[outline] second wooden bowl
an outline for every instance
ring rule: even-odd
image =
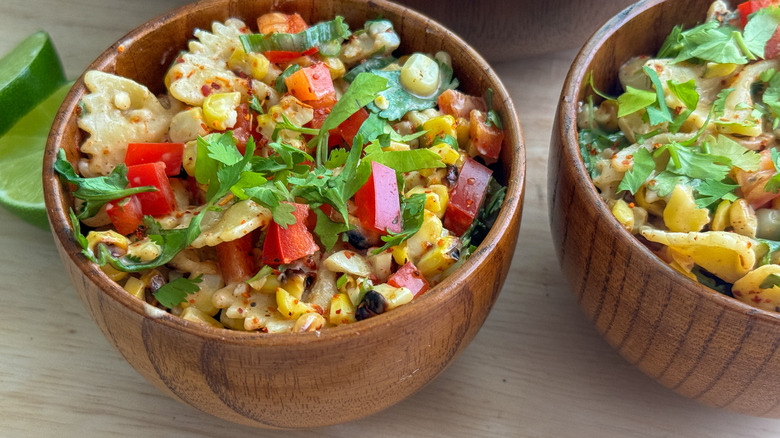
[[[456,36],[428,18],[390,2],[350,0],[205,0],[179,9],[139,26],[108,49],[88,68],[111,72],[136,80],[155,91],[162,91],[164,71],[198,28],[210,28],[212,21],[238,17],[251,24],[259,15],[272,10],[300,13],[309,23],[343,15],[352,29],[362,27],[365,20],[381,16],[393,22],[403,42],[399,52],[444,50],[452,55],[453,67],[464,91],[480,95],[489,87],[495,91],[496,110],[501,114],[506,136],[500,164],[494,173],[508,188],[505,204],[486,240],[460,270],[414,302],[379,317],[319,332],[273,335],[216,329],[181,319],[134,298],[81,255],[68,214],[71,199],[68,190],[54,174],[53,165],[58,149],[64,149],[71,158],[77,156],[81,136],[77,127],[78,101],[87,92],[82,79],[78,80],[59,111],[46,148],[43,173],[46,203],[58,251],[77,291],[90,315],[111,343],[139,373],[164,392],[200,410],[242,424],[272,428],[309,428],[354,420],[387,408],[412,394],[440,374],[476,335],[503,285],[515,248],[524,191],[525,156],[521,129],[512,102],[502,83],[477,53]]]
[[[639,2],[614,17],[588,41],[577,57],[565,81],[554,126],[550,151],[548,188],[551,228],[561,267],[585,313],[608,342],[626,359],[654,379],[682,395],[710,405],[746,414],[780,418],[780,314],[763,311],[716,292],[679,274],[660,260],[634,237],[621,227],[595,189],[581,159],[577,139],[576,106],[590,91],[586,78],[592,72],[598,89],[607,90],[616,82],[618,67],[632,56],[655,53],[675,24],[691,26],[703,20],[711,0],[654,0]]]

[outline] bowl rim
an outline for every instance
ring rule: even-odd
[[[627,7],[610,19],[591,36],[577,54],[565,78],[561,93],[559,111],[556,117],[559,130],[553,134],[560,137],[563,152],[571,158],[569,162],[573,170],[576,191],[587,199],[594,207],[598,215],[606,219],[616,232],[616,239],[619,245],[630,247],[653,266],[647,270],[662,270],[678,286],[674,288],[685,294],[692,294],[695,298],[712,299],[720,308],[748,316],[754,316],[771,323],[780,323],[780,312],[773,312],[754,307],[739,300],[721,293],[679,273],[663,261],[618,222],[601,197],[584,165],[578,145],[577,115],[578,99],[583,89],[588,87],[587,83],[588,67],[605,42],[613,36],[618,30],[649,10],[671,0],[641,0]]]
[[[514,105],[509,93],[498,76],[480,54],[456,34],[434,20],[410,8],[385,0],[352,0],[332,1],[342,8],[352,3],[367,3],[381,10],[389,11],[424,25],[429,33],[438,33],[449,39],[481,68],[480,72],[493,87],[495,99],[500,100],[503,109],[500,115],[505,126],[513,126],[505,131],[504,147],[513,147],[507,180],[507,190],[504,203],[495,222],[485,238],[467,261],[451,275],[409,304],[377,317],[312,332],[296,333],[266,333],[255,331],[250,332],[218,328],[188,321],[151,305],[132,296],[93,263],[81,255],[81,246],[76,242],[68,214],[60,207],[66,204],[63,194],[65,187],[52,168],[67,122],[75,113],[79,99],[84,95],[85,87],[83,79],[85,71],[106,69],[115,55],[127,41],[132,41],[153,32],[192,8],[208,8],[217,5],[228,5],[236,0],[202,0],[181,6],[141,24],[117,40],[97,57],[80,76],[64,100],[49,134],[43,164],[43,181],[45,200],[52,232],[80,273],[111,299],[130,311],[141,316],[143,320],[162,325],[185,334],[223,343],[277,346],[335,342],[380,328],[401,327],[404,321],[418,319],[414,309],[424,306],[435,307],[449,298],[458,284],[485,262],[488,253],[496,246],[505,233],[518,232],[509,228],[514,222],[519,229],[525,190],[526,157],[523,131]],[[496,297],[500,291],[493,291]],[[274,3],[272,11],[278,6]]]

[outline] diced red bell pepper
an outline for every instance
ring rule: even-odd
[[[777,58],[780,54],[780,26],[779,26],[767,42],[765,47],[764,59],[772,59]]]
[[[354,138],[365,121],[369,118],[369,113],[365,108],[361,108],[340,124],[337,129],[342,138],[351,146],[353,144]]]
[[[250,233],[238,239],[220,243],[215,247],[218,261],[223,278],[226,284],[234,284],[244,281],[252,276],[256,271],[255,261],[252,252],[252,234]]]
[[[470,227],[477,215],[485,195],[489,181],[492,175],[492,171],[478,162],[470,158],[466,158],[456,183],[450,194],[449,202],[445,213],[443,226],[459,237]]]
[[[301,57],[311,55],[317,52],[319,50],[315,47],[302,52],[286,51],[267,51],[262,53],[271,63],[278,64],[283,64],[288,63]]]
[[[177,176],[181,171],[184,143],[129,143],[127,149],[124,162],[129,166],[141,164],[151,163],[159,161],[165,163],[165,171],[168,176]]]
[[[157,190],[150,192],[139,193],[135,195],[140,202],[143,214],[148,215],[157,216],[167,214],[173,211],[176,207],[176,200],[171,186],[165,172],[166,165],[161,162],[150,163],[128,166],[127,178],[129,182],[128,187],[154,186]]]
[[[453,89],[448,89],[437,98],[437,101],[440,111],[456,118],[468,118],[472,110],[476,109],[482,111],[486,111],[486,105],[483,98],[473,96],[465,94]]]
[[[404,287],[410,290],[415,298],[429,289],[429,284],[422,274],[410,260],[388,278],[387,283],[388,284],[394,287]]]
[[[305,102],[312,101],[318,101],[335,95],[335,90],[329,68],[325,63],[320,62],[307,67],[303,68],[293,73],[285,78],[285,83],[290,93],[298,99]]]
[[[105,210],[113,225],[116,231],[124,236],[134,232],[142,223],[143,219],[142,207],[140,202],[136,196],[132,196],[117,200],[110,201],[106,205]]]
[[[377,162],[371,162],[371,174],[368,180],[356,193],[354,198],[357,209],[356,214],[363,227],[380,235],[387,235],[389,230],[397,234],[402,231],[400,204],[397,180],[395,170]]]
[[[264,265],[275,266],[282,264],[288,264],[303,257],[313,254],[319,249],[307,227],[307,218],[310,212],[307,204],[291,203],[295,208],[294,214],[296,222],[284,228],[272,221],[268,228],[263,247],[262,261]]]
[[[469,154],[473,156],[480,155],[489,164],[494,162],[498,159],[503,142],[504,134],[502,130],[493,125],[488,126],[485,113],[477,110],[473,110],[470,115],[469,136],[470,141],[469,150]]]
[[[246,103],[242,103],[236,109],[237,115],[236,123],[232,129],[233,135],[236,140],[236,147],[242,155],[245,154],[246,144],[250,137],[254,138],[255,146],[255,155],[261,154],[264,146],[269,142],[257,129],[257,121],[250,111],[249,107]]]
[[[737,9],[740,15],[740,23],[743,29],[744,28],[748,20],[749,15],[761,9],[771,6],[780,4],[779,0],[749,0],[751,1],[746,1],[738,5]]]

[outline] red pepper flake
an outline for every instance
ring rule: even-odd
[[[241,308],[236,309],[239,311],[237,312],[241,314],[243,313],[243,309]]]
[[[222,87],[218,84],[213,82],[213,83],[210,85],[213,90],[218,90]]]
[[[629,207],[633,209],[635,207],[635,203],[634,202],[630,202],[628,205]]]
[[[353,253],[349,251],[345,251],[345,256],[347,259],[351,259],[354,254]]]
[[[125,49],[124,45],[119,45],[117,49],[118,53],[122,53],[126,50]]]
[[[201,88],[201,92],[204,97],[208,97],[211,93],[212,89],[207,85],[203,85]]]
[[[338,314],[340,314],[341,313],[342,309],[337,309],[335,313]]]

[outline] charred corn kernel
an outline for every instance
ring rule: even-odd
[[[374,285],[372,288],[373,291],[379,293],[386,301],[386,306],[385,310],[391,310],[397,307],[410,302],[414,297],[410,290],[405,287],[394,287],[384,283],[382,284]]]
[[[436,242],[435,246],[428,251],[422,256],[417,264],[419,270],[425,277],[431,277],[441,273],[460,259],[460,238],[453,236],[446,236],[441,238]]]
[[[266,75],[268,71],[270,63],[266,57],[259,53],[246,53],[240,45],[232,54],[228,61],[228,67],[232,70],[246,74],[257,80],[262,80]]]
[[[727,200],[722,200],[718,205],[713,216],[711,227],[712,231],[725,231],[728,226],[730,226],[729,217],[729,211],[731,206],[731,202]]]
[[[227,328],[234,330],[245,331],[245,318],[231,318],[226,315],[226,312],[220,312],[220,322]]]
[[[145,285],[143,281],[136,277],[131,276],[127,280],[123,288],[132,295],[141,300],[145,300]]]
[[[467,145],[470,139],[470,121],[467,119],[462,117],[457,119],[456,124],[456,137],[458,141],[459,147],[462,145],[464,146]]]
[[[613,203],[611,210],[613,214],[620,224],[629,232],[633,229],[634,225],[634,217],[633,212],[631,208],[624,200],[618,199]]]
[[[326,322],[325,318],[321,315],[316,313],[309,313],[303,315],[297,319],[293,327],[293,332],[304,332],[317,331],[321,329],[325,326]]]
[[[182,312],[180,316],[183,319],[193,322],[204,324],[212,327],[219,328],[224,328],[223,324],[218,321],[212,317],[198,309],[194,307],[186,307]]]
[[[691,190],[678,185],[674,188],[667,204],[663,211],[663,215],[664,223],[671,232],[698,232],[709,223],[709,210],[705,208],[699,208],[697,207]]]
[[[427,131],[424,135],[425,142],[429,145],[438,137],[450,136],[457,137],[456,126],[456,121],[454,117],[450,115],[441,115],[443,116],[434,117],[424,122],[422,126],[423,130]]]
[[[450,165],[455,165],[460,158],[460,154],[448,144],[444,143],[439,144],[430,147],[430,150],[438,154],[441,158],[443,163]]]
[[[407,60],[401,69],[399,81],[404,88],[411,93],[423,97],[431,96],[439,86],[439,66],[437,62],[426,55],[421,53],[413,53]]]
[[[330,323],[336,325],[346,324],[356,322],[355,313],[356,308],[346,293],[338,293],[333,296],[330,303],[329,320]]]
[[[407,242],[405,241],[398,245],[392,247],[392,254],[393,258],[398,265],[403,266],[408,260],[409,262],[407,247]]]
[[[106,264],[100,267],[106,275],[112,280],[116,282],[120,281],[125,278],[129,274],[126,272],[120,271],[113,267],[109,264]]]
[[[127,251],[129,244],[129,240],[124,236],[112,230],[107,231],[90,231],[87,236],[88,250],[95,252],[96,250],[96,246],[101,243],[107,246],[110,251],[113,247],[119,249],[123,253]]]
[[[423,124],[428,120],[434,117],[436,117],[441,114],[437,110],[431,109],[420,111],[410,111],[406,113],[403,117],[403,119],[410,122],[415,130],[422,127]]]
[[[132,243],[128,247],[127,254],[131,256],[136,257],[142,261],[145,262],[153,260],[159,256],[161,252],[160,246],[155,243],[149,238]]]
[[[324,57],[323,62],[328,66],[330,73],[332,79],[334,80],[343,76],[346,72],[345,66],[341,60],[337,57]]]
[[[424,217],[420,229],[405,242],[407,246],[407,258],[415,263],[424,253],[433,248],[442,236],[443,228],[441,220],[434,214],[430,211],[426,209],[424,212]]]
[[[747,237],[755,238],[758,225],[757,217],[754,210],[745,199],[738,199],[733,203],[729,209],[729,222],[734,232]]]
[[[378,109],[379,108],[381,110],[385,110],[389,108],[389,102],[385,96],[384,96],[379,95],[376,99],[375,97],[374,103]]]
[[[231,92],[227,93],[213,93],[206,97],[203,103],[203,113],[205,123],[211,128],[217,130],[225,130],[233,127],[237,120],[237,113],[236,109],[240,103],[241,95],[239,92]]]
[[[284,318],[294,320],[298,319],[302,315],[306,313],[316,313],[316,309],[311,305],[296,298],[284,289],[280,287],[276,291],[276,300],[278,311]]]
[[[417,186],[407,191],[405,197],[409,197],[416,194],[425,194],[426,196],[425,209],[431,212],[440,219],[443,217],[446,210],[449,199],[449,195],[446,186],[439,184],[433,184],[427,187]]]
[[[713,78],[726,76],[734,72],[738,64],[730,63],[718,63],[708,62],[706,65],[705,71],[703,75],[704,78]]]
[[[303,294],[305,287],[306,277],[303,275],[296,274],[287,276],[287,277],[283,283],[283,288],[291,295],[296,298],[300,300]]]

